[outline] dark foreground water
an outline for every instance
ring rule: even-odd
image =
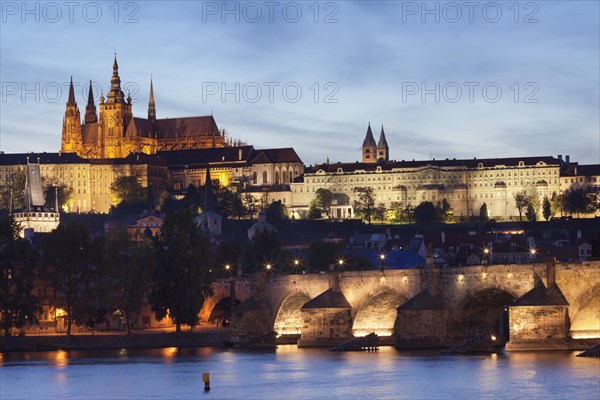
[[[378,353],[336,353],[314,349],[298,349],[294,346],[281,346],[274,352],[255,352],[212,348],[186,349],[169,348],[161,349],[51,352],[3,354],[0,359],[0,399],[235,399],[466,399],[600,399],[600,360],[576,357],[574,352],[535,352],[479,355],[441,355],[437,352],[398,352],[392,348],[382,348]],[[210,372],[212,391],[203,393],[202,372]]]

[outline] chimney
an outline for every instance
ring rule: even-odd
[[[560,162],[562,162],[562,155],[560,154],[559,153],[557,157]]]
[[[565,155],[565,162],[568,167],[570,163],[570,155]]]
[[[238,158],[241,162],[242,158],[242,150],[240,147],[238,150]]]

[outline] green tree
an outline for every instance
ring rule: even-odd
[[[89,232],[85,226],[76,222],[71,222],[67,224],[61,223],[46,239],[43,246],[46,260],[54,265],[54,292],[56,296],[56,306],[66,311],[67,327],[67,335],[71,335],[72,323],[84,323],[95,315],[95,302],[96,298],[94,293],[96,277],[95,270],[91,263],[91,246]]]
[[[550,201],[548,197],[546,196],[545,195],[543,202],[543,209],[542,214],[545,220],[547,221],[551,218],[552,214],[552,209]]]
[[[139,313],[149,294],[155,259],[151,240],[140,233],[135,239],[124,227],[108,234],[104,242],[103,265],[107,280],[103,286],[107,289],[109,305],[113,308],[121,311],[125,319],[127,332],[131,333],[132,322]]]
[[[453,219],[453,210],[448,201],[444,198],[442,201],[441,206],[438,202],[437,210],[438,209],[439,216],[438,220],[442,222],[451,222]]]
[[[311,242],[307,250],[306,268],[307,272],[324,271],[328,271],[331,265],[337,263],[340,258],[341,258],[342,252],[340,245],[319,240],[317,241]]]
[[[481,222],[486,222],[489,220],[487,204],[484,202],[480,208],[479,214],[479,218]]]
[[[525,191],[521,191],[514,194],[515,205],[518,211],[520,221],[522,221],[522,217],[523,209],[525,209],[529,204],[529,199],[526,192]]]
[[[437,221],[438,213],[435,207],[432,202],[424,201],[417,206],[414,210],[414,219],[416,223],[429,223]]]
[[[115,205],[123,202],[131,204],[145,202],[147,198],[147,191],[141,184],[136,176],[118,176],[110,187],[111,196]]]
[[[45,199],[45,205],[47,208],[54,209],[56,204],[56,197],[58,197],[58,205],[59,209],[58,211],[63,210],[63,207],[68,204],[73,192],[73,188],[70,187],[63,183],[55,181],[49,181],[45,183],[44,187]]]
[[[329,190],[324,188],[320,188],[315,192],[314,205],[317,209],[321,212],[319,213],[326,215],[327,218],[331,218],[331,207],[333,203],[333,193]]]
[[[315,206],[313,202],[312,201],[310,205],[308,211],[307,218],[311,220],[321,219],[322,217],[322,215],[320,209]]]
[[[527,208],[526,215],[527,220],[531,222],[535,222],[537,219],[537,214],[533,205],[532,204],[528,204]]]
[[[266,210],[266,217],[268,222],[276,226],[279,226],[288,222],[288,216],[287,207],[279,200],[278,200],[271,203]]]
[[[24,170],[18,169],[16,172],[10,173],[9,179],[9,183],[0,187],[0,209],[9,209],[11,205],[10,204],[12,198],[12,203],[13,210],[21,210],[24,206],[24,192],[26,179]]]
[[[585,188],[577,186],[572,186],[569,190],[564,193],[563,197],[564,207],[566,211],[572,215],[576,213],[578,216],[582,213],[587,213],[591,212],[590,207],[592,204],[592,199],[590,195],[586,192]]]
[[[259,230],[248,244],[244,248],[242,252],[241,262],[244,273],[253,273],[263,271],[266,264],[270,264],[278,268],[277,265],[281,263],[281,243],[275,231],[266,229],[264,230]]]
[[[353,202],[353,206],[355,215],[359,216],[362,220],[366,220],[369,225],[372,219],[375,206],[375,198],[374,191],[372,187],[354,187],[354,192],[359,198]]]
[[[384,203],[379,203],[374,209],[372,214],[372,218],[375,220],[383,222],[385,217],[386,209]]]
[[[210,287],[209,270],[212,262],[210,255],[208,238],[203,235],[201,229],[194,222],[193,218],[195,213],[193,209],[185,208],[169,214],[165,220],[156,244],[156,267],[154,277],[154,287],[152,293],[152,307],[158,321],[168,316],[176,323],[176,332],[181,332],[181,325],[186,324],[194,327],[198,322],[198,314],[206,298],[212,295],[212,291]]]
[[[39,299],[31,294],[33,286],[32,282],[33,278],[32,274],[33,252],[28,241],[20,238],[18,234],[20,229],[14,218],[10,216],[0,221],[0,323],[3,336],[10,336],[12,328],[23,329],[27,323],[36,323],[39,309]]]
[[[244,216],[248,218],[253,218],[255,214],[259,211],[259,206],[258,202],[254,196],[250,193],[245,193],[242,197],[242,203],[244,207]]]

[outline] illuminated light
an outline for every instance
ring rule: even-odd
[[[127,349],[125,348],[121,348],[118,353],[120,358],[126,358],[128,354]]]
[[[299,265],[300,261],[297,259],[294,260],[294,265],[297,267]]]
[[[409,277],[405,276],[403,278],[403,283],[404,283],[408,282],[408,278]]]
[[[380,282],[380,284],[385,284],[386,280],[386,277],[385,276],[381,276],[379,280]]]
[[[507,276],[508,279],[512,279],[513,277],[513,273],[508,273]]]
[[[384,254],[380,254],[380,260],[383,260],[381,261],[385,260],[385,255]]]
[[[463,282],[464,280],[464,276],[463,274],[459,274],[458,276],[458,280],[459,282]]]
[[[163,348],[161,352],[163,357],[169,361],[176,356],[178,352],[178,348],[176,347],[166,347],[168,348]]]
[[[231,267],[229,266],[231,265],[227,264],[226,263],[225,268],[228,272],[229,271]]]
[[[394,331],[393,329],[385,328],[362,329],[361,329],[357,329],[353,330],[353,336],[356,337],[364,337],[370,334],[371,333],[375,333],[379,336],[388,337],[393,335]]]
[[[485,280],[486,280],[488,274],[486,272],[482,272],[482,279]]]
[[[67,315],[67,311],[61,308],[57,308],[55,312],[56,317],[63,317]]]
[[[580,331],[571,331],[570,333],[572,338],[575,339],[599,339],[600,337],[600,331],[596,330],[582,330]]]
[[[61,369],[66,367],[68,363],[68,361],[67,352],[63,350],[58,350],[55,355],[55,361],[56,367],[61,368]]]
[[[497,337],[495,335],[491,335],[491,339],[492,341],[496,341]]]
[[[267,271],[271,270],[272,267],[271,264],[266,264],[265,269],[266,267]]]
[[[341,267],[342,265],[343,267],[344,261],[343,259],[339,259],[338,261],[338,265]]]

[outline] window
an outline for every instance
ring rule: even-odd
[[[252,180],[253,184],[257,184],[257,174],[255,170],[253,173]]]
[[[267,184],[267,171],[263,171],[263,173],[262,184],[265,185]]]

